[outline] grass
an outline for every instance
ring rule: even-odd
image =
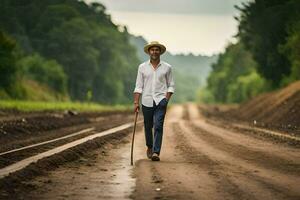
[[[93,111],[97,112],[106,111],[122,111],[129,110],[131,106],[127,105],[103,105],[95,103],[91,103],[71,102],[53,102],[33,101],[11,100],[0,100],[0,109],[13,109],[26,112],[31,111],[45,111],[66,110],[87,111],[93,112]]]

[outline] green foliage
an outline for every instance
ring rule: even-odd
[[[126,103],[132,100],[132,94],[135,78],[135,72],[138,65],[138,61],[135,50],[129,43],[127,30],[119,31],[119,27],[113,24],[103,5],[99,3],[93,3],[89,5],[82,1],[72,0],[45,0],[41,1],[37,0],[29,0],[25,1],[13,0],[3,0],[0,4],[0,28],[2,28],[9,34],[14,37],[23,50],[25,55],[31,55],[38,54],[42,56],[26,56],[19,62],[25,70],[23,75],[29,78],[47,85],[54,90],[63,93],[69,94],[72,100],[78,100],[82,101],[89,100],[105,103]]]
[[[63,96],[62,94],[55,91],[51,88],[44,84],[33,80],[27,79],[23,79],[19,81],[22,85],[22,89],[24,90],[24,94],[23,98],[17,98],[18,100],[35,101],[48,101],[63,100],[67,100],[66,96]]]
[[[171,101],[178,102],[183,102],[190,101],[194,101],[196,97],[196,92],[199,87],[199,82],[195,76],[187,75],[189,74],[180,73],[177,71],[173,70],[174,73],[174,77],[176,85],[176,95],[173,96],[174,100]]]
[[[268,85],[266,81],[256,72],[256,64],[248,51],[246,51],[242,43],[238,43],[236,44],[232,44],[227,47],[225,53],[220,55],[218,61],[212,66],[213,70],[208,79],[207,86],[203,89],[199,91],[199,95],[200,101],[207,102],[215,102],[238,103],[244,101],[264,91],[268,90]]]
[[[213,66],[213,71],[209,77],[207,87],[201,90],[199,97],[202,101],[209,102],[217,102],[238,103],[246,100],[260,93],[283,86],[300,79],[300,53],[299,49],[300,43],[300,17],[299,13],[300,7],[300,1],[296,0],[280,1],[282,0],[255,0],[244,3],[242,7],[237,7],[241,12],[240,18],[236,18],[239,22],[238,41],[236,45],[229,45],[224,54],[220,55],[217,63]]]
[[[288,31],[289,35],[285,44],[281,45],[279,49],[281,53],[285,54],[288,58],[291,64],[291,73],[287,76],[285,76],[281,82],[281,85],[284,86],[290,83],[295,81],[300,80],[300,47],[300,16],[298,22],[293,23],[288,27]]]
[[[66,93],[66,88],[67,78],[63,70],[61,65],[60,65],[54,60],[47,60],[43,58],[39,55],[37,54],[33,54],[35,55],[24,57],[18,61],[18,64],[22,70],[24,77],[28,79],[35,80],[40,83],[47,85],[55,91],[59,93],[64,94]]]
[[[89,26],[87,22],[81,18],[74,18],[68,21],[62,22],[61,26],[53,28],[48,32],[47,39],[43,41],[44,44],[43,47],[46,47],[40,50],[44,55],[49,56],[53,59],[55,59],[63,65],[65,71],[69,78],[68,87],[70,96],[74,100],[85,100],[85,95],[86,93],[92,85],[92,82],[96,73],[98,64],[97,57],[99,53],[92,45],[93,39],[93,30]]]
[[[18,53],[16,41],[10,37],[2,31],[0,31],[0,99],[23,98],[25,97],[25,91],[22,86],[18,80],[20,78],[19,74],[19,70],[17,66],[16,61],[18,57]]]
[[[238,76],[235,82],[235,83],[228,85],[228,92],[226,102],[235,103],[239,103],[251,98],[261,93],[266,91],[268,87],[266,81],[255,71],[253,71],[246,75]]]
[[[4,109],[13,109],[23,111],[30,111],[28,112],[37,111],[49,111],[56,110],[54,111],[60,110],[64,111],[65,110],[75,110],[83,112],[89,111],[90,112],[92,111],[99,112],[124,111],[128,111],[131,107],[127,105],[115,105],[113,106],[103,105],[95,103],[89,103],[71,102],[67,101],[63,102],[51,101],[47,102],[43,101],[33,101],[13,100],[0,100],[0,107]]]
[[[204,87],[200,89],[199,90],[197,94],[197,101],[200,101],[202,103],[212,103],[216,102],[216,101],[213,94],[211,90],[210,90],[205,87]]]
[[[5,32],[0,31],[0,88],[4,88],[3,89],[7,88],[12,85],[11,84],[15,82],[16,75],[17,71],[17,68],[15,62],[15,58],[14,51],[16,47],[16,42],[11,38],[5,34],[3,33]]]
[[[237,8],[241,11],[241,15],[239,19],[239,31],[238,35],[241,40],[246,46],[246,47],[250,52],[257,63],[257,70],[266,79],[271,81],[273,88],[277,88],[283,78],[290,75],[291,71],[291,63],[286,54],[282,54],[279,50],[279,46],[284,44],[288,36],[287,25],[300,18],[297,18],[300,8],[300,0],[294,0],[283,1],[277,0],[254,0],[245,5],[241,8]]]

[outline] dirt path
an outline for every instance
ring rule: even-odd
[[[144,154],[145,148],[142,139],[143,134],[140,134],[139,147],[141,158],[137,161],[137,165],[135,169],[135,175],[137,178],[136,190],[134,194],[135,199],[300,199],[300,193],[299,187],[300,177],[300,153],[299,149],[289,147],[258,139],[236,132],[232,132],[215,126],[206,122],[204,118],[200,116],[195,105],[191,104],[187,105],[188,120],[184,120],[184,106],[175,106],[168,113],[165,130],[163,152],[161,157],[162,161],[158,163],[154,163],[144,158]]]
[[[36,188],[23,198],[27,199],[79,199],[129,199],[135,185],[135,181],[131,176],[132,167],[129,165],[128,158],[131,153],[127,151],[130,148],[129,141],[125,139],[122,141],[114,141],[107,144],[102,148],[90,153],[87,157],[79,159],[76,162],[68,163],[54,171],[50,172],[47,176],[40,176],[30,183],[30,186]]]
[[[260,139],[240,132],[222,128],[208,122],[199,113],[196,105],[188,104],[187,106],[177,105],[168,110],[165,125],[163,143],[160,162],[153,162],[147,159],[145,153],[145,142],[143,130],[139,130],[136,135],[134,157],[135,163],[134,167],[130,167],[130,146],[131,134],[121,139],[116,139],[108,142],[99,149],[90,152],[75,162],[66,163],[55,170],[49,172],[44,176],[39,176],[26,183],[26,188],[21,189],[29,191],[19,199],[210,199],[300,199],[300,149],[289,145],[277,144],[271,141]]]

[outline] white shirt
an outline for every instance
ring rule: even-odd
[[[133,93],[142,93],[142,105],[149,107],[153,107],[153,99],[157,106],[161,100],[166,97],[166,93],[169,92],[174,93],[175,89],[175,85],[172,73],[172,69],[171,65],[165,62],[161,61],[155,70],[150,61],[149,60],[139,65],[136,81],[136,85]]]

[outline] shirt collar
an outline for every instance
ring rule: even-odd
[[[150,58],[147,63],[148,63],[149,66],[153,67],[150,61]],[[158,67],[163,64],[162,63],[162,62],[161,59],[157,67]]]

